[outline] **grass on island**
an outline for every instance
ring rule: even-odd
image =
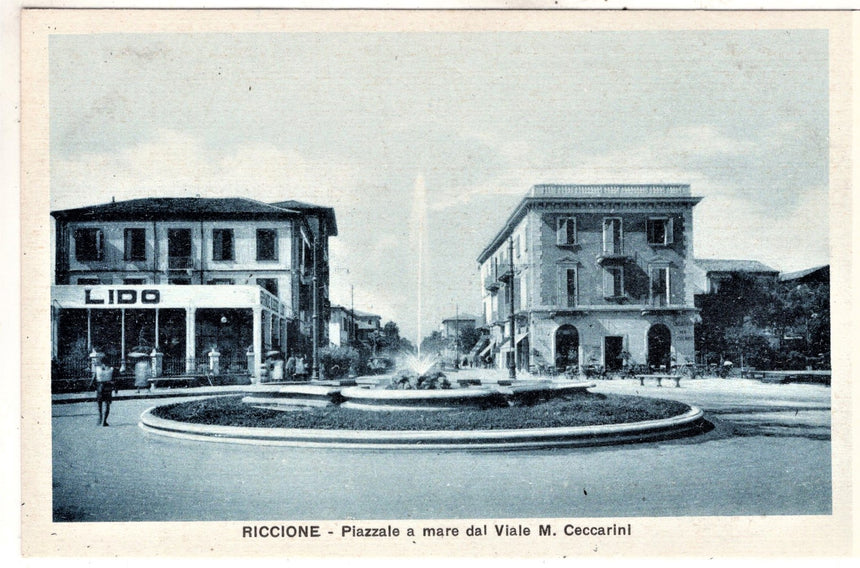
[[[241,402],[241,397],[218,397],[157,407],[153,412],[157,416],[165,419],[200,424],[249,427],[339,430],[485,430],[563,427],[625,423],[666,418],[679,415],[689,410],[689,406],[675,401],[643,397],[606,394],[580,393],[529,406],[516,406],[507,408],[473,409],[450,411],[368,411],[336,407],[318,408],[296,411],[281,411],[255,408]]]

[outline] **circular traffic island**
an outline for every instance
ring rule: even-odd
[[[445,411],[359,410],[347,406],[319,407],[298,407],[294,413],[242,403],[242,396],[223,396],[153,407],[142,414],[140,425],[147,432],[189,439],[268,445],[363,449],[499,450],[606,445],[660,440],[700,434],[711,428],[700,409],[674,401],[643,397],[581,392],[536,403],[505,407],[469,408]]]

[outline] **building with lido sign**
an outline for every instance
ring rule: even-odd
[[[269,204],[245,198],[196,198],[144,198],[51,212],[55,220],[55,284],[52,288],[52,357],[58,378],[81,378],[93,353],[102,353],[105,362],[123,372],[127,369],[130,353],[151,355],[155,374],[176,375],[212,372],[212,353],[217,353],[219,373],[258,375],[268,352],[302,355],[312,361],[319,346],[328,345],[328,238],[338,233],[333,209],[294,201]]]
[[[694,360],[694,327],[698,311],[694,305],[692,208],[702,199],[691,195],[690,185],[534,185],[477,259],[480,267],[484,316],[490,331],[490,340],[479,355],[503,368],[515,363],[521,369],[553,367],[559,370],[593,364],[613,371],[627,363],[658,367]]]

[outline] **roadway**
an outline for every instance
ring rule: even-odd
[[[98,426],[95,402],[55,404],[52,409],[53,500],[55,521],[193,521],[379,519],[771,515],[830,514],[831,508],[830,388],[817,385],[776,385],[741,379],[682,381],[682,387],[641,385],[635,380],[600,381],[594,391],[674,398],[703,408],[716,428],[703,436],[672,441],[596,448],[509,452],[353,451],[241,445],[180,440],[145,433],[138,428],[138,417],[147,407],[180,399],[133,398],[114,402],[108,428]]]

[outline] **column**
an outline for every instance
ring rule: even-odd
[[[52,360],[56,360],[58,357],[58,337],[59,327],[58,320],[60,316],[61,309],[51,305],[51,354]]]
[[[259,382],[260,378],[260,370],[263,361],[262,356],[262,308],[258,307],[253,307],[253,340],[254,366],[252,382]]]
[[[93,352],[92,334],[91,313],[91,309],[87,308],[86,313],[87,311],[87,348],[88,352]]]
[[[188,307],[186,310],[186,373],[193,374],[196,370],[195,358],[196,348],[196,308]]]
[[[125,334],[125,315],[126,311],[124,307],[121,310],[121,357],[119,373],[124,373],[126,369],[126,357]]]

